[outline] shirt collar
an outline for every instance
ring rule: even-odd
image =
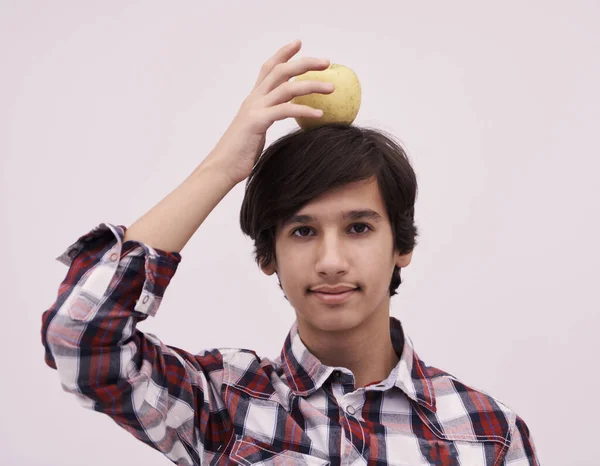
[[[387,390],[396,387],[403,391],[410,399],[431,411],[436,412],[434,390],[430,379],[427,373],[427,367],[414,350],[413,344],[409,337],[405,336],[400,320],[390,316],[390,327],[392,343],[399,357],[399,361],[387,378],[376,387],[370,387],[369,390]],[[300,339],[296,320],[289,331],[280,355],[281,364],[289,385],[295,394],[301,396],[308,396],[320,388],[337,368],[324,365],[311,353]]]

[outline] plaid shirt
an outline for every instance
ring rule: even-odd
[[[123,428],[179,465],[374,465],[378,466],[397,465],[539,465],[531,435],[525,422],[504,404],[487,394],[466,385],[448,373],[423,364],[397,319],[391,318],[391,337],[400,361],[384,381],[355,390],[353,374],[346,368],[325,366],[303,345],[294,322],[279,357],[272,361],[246,349],[207,349],[196,355],[165,344],[154,335],[137,330],[138,323],[155,314],[182,257],[178,254],[161,251],[135,241],[122,242],[126,227],[102,223],[73,244],[57,259],[69,267],[54,304],[42,316],[42,336],[46,363],[57,371],[64,390],[75,395],[83,406],[106,414]]]

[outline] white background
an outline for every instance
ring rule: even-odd
[[[105,416],[81,408],[76,400],[62,391],[56,372],[44,365],[40,335],[41,315],[53,302],[67,269],[53,259],[75,240],[100,222],[130,225],[180,183],[212,149],[252,87],[261,65],[281,46],[297,37],[305,43],[299,55],[325,57],[354,69],[362,82],[363,103],[355,124],[374,126],[395,134],[405,146],[420,180],[416,217],[422,235],[398,295],[392,298],[392,314],[401,319],[421,358],[500,399],[527,421],[544,465],[598,465],[599,323],[599,209],[600,7],[598,1],[442,1],[244,2],[4,1],[0,3],[0,121],[3,321],[0,438],[1,465],[167,465],[169,461],[125,432]],[[240,232],[238,221],[245,183],[240,183],[217,207],[183,251],[183,260],[158,314],[140,326],[170,344],[194,352],[213,347],[250,347],[263,356],[277,357],[295,316],[273,277],[264,276],[252,259],[252,242]],[[266,143],[296,128],[293,119],[273,125]]]

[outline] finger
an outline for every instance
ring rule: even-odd
[[[318,118],[322,116],[323,112],[319,109],[315,109],[309,106],[303,105],[295,104],[289,103],[283,103],[266,109],[266,117],[270,122],[279,121],[288,118],[297,118],[301,117]]]
[[[277,64],[286,62],[292,58],[300,49],[302,45],[301,40],[296,40],[282,47],[266,62],[262,66],[259,75],[255,84],[255,87],[258,86]]]
[[[329,82],[310,80],[305,81],[295,81],[287,82],[277,87],[265,97],[265,106],[270,107],[289,101],[295,97],[305,95],[316,93],[325,94],[331,94],[335,89],[334,83]]]
[[[282,63],[275,65],[271,71],[257,88],[259,94],[265,95],[272,91],[273,89],[291,79],[292,77],[301,75],[309,71],[319,71],[327,69],[330,64],[329,60],[310,57],[304,57],[290,62]]]

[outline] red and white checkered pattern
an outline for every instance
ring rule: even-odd
[[[495,465],[539,465],[531,436],[525,422],[501,402],[479,390],[467,386],[451,375],[422,363],[397,319],[390,317],[392,342],[401,360],[384,381],[355,390],[353,374],[345,368],[324,366],[303,344],[294,322],[279,356],[274,361],[245,349],[208,349],[197,355],[164,344],[156,336],[139,331],[136,324],[155,314],[182,257],[178,254],[157,250],[137,242],[122,243],[126,227],[103,223],[81,238],[56,259],[70,267],[53,306],[43,314],[42,340],[46,350],[45,363],[57,370],[64,390],[75,395],[83,406],[106,414],[137,438],[154,448],[178,465],[343,465]]]

